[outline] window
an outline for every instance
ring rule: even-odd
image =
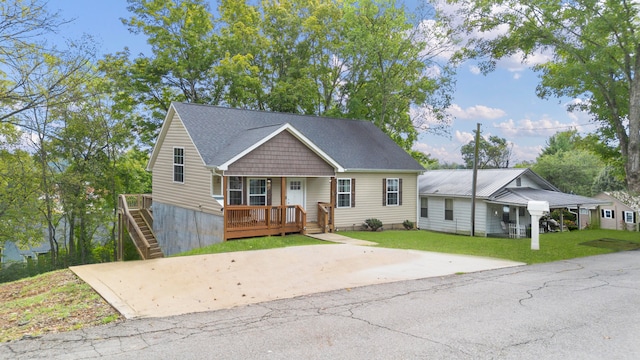
[[[420,216],[424,218],[428,218],[428,198],[421,198],[421,205]]]
[[[636,222],[635,219],[635,212],[631,211],[623,211],[623,216],[625,224],[626,223],[633,224]]]
[[[519,176],[516,180],[516,186],[519,187],[521,186],[521,183],[522,181],[520,177]]]
[[[445,220],[452,220],[454,219],[453,212],[453,199],[445,199]]]
[[[214,196],[221,196],[223,195],[222,188],[222,176],[215,174],[213,174],[211,180],[211,195]]]
[[[337,208],[346,208],[351,207],[352,196],[352,179],[337,179]]]
[[[399,205],[399,178],[387,178],[386,181],[386,206],[392,206]]]
[[[173,181],[179,183],[184,183],[184,148],[174,148],[173,159]]]
[[[613,210],[607,209],[602,209],[601,212],[602,218],[608,219],[612,219],[614,218],[614,214]]]
[[[263,178],[259,179],[249,179],[249,205],[262,206],[267,205],[267,179]]]
[[[228,205],[242,205],[243,201],[243,181],[242,177],[234,176],[228,177]]]
[[[302,188],[301,184],[302,182],[298,180],[294,180],[296,181],[290,181],[289,188],[289,189],[294,191],[299,190],[303,189]]]

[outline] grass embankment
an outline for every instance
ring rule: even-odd
[[[339,233],[353,238],[376,242],[382,247],[402,249],[409,249],[500,258],[532,264],[562,260],[607,253],[633,248],[636,243],[640,248],[640,233],[610,230],[586,230],[558,233],[540,234],[540,250],[531,250],[531,239],[527,238],[519,239],[472,237],[424,231],[414,231],[392,230],[379,232],[348,231]],[[587,242],[596,242],[601,239],[620,240],[600,244],[604,247],[582,245]]]
[[[52,332],[61,332],[80,329],[85,327],[109,323],[121,319],[120,314],[105,301],[88,285],[78,278],[71,270],[66,269],[51,272],[12,282],[0,284],[0,342],[4,342],[18,339],[28,336],[36,336]]]

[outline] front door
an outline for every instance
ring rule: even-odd
[[[303,208],[305,208],[305,178],[287,178],[286,201],[286,205],[299,205]]]

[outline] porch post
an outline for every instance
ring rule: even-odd
[[[223,178],[222,184],[223,188],[222,190],[223,196],[223,235],[223,241],[227,241],[227,226],[228,218],[227,213],[228,213],[227,209],[228,203],[228,191],[227,193],[228,185],[228,177],[223,174],[222,178]]]
[[[118,227],[116,260],[119,261],[123,261],[124,256],[123,255],[123,247],[124,229],[123,231],[124,223],[122,211],[118,208]]]
[[[329,231],[333,232],[335,228],[335,210],[337,199],[336,200],[337,188],[337,181],[335,176],[334,176],[330,178],[330,199],[329,218],[330,216]]]
[[[520,221],[519,210],[519,206],[516,206],[516,238],[520,239]]]
[[[285,177],[281,177],[281,208],[280,206],[281,214],[281,220],[280,224],[281,232],[281,236],[285,236],[286,216],[287,211],[286,196],[286,179]]]

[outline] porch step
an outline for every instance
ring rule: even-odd
[[[145,238],[149,245],[149,252],[148,256],[144,257],[143,255],[143,251],[140,252],[143,259],[147,259],[160,258],[164,257],[162,252],[156,239],[151,228],[147,224],[139,210],[135,210],[130,212],[135,222],[135,226],[140,230],[142,234]],[[134,245],[139,246],[135,242],[134,240]]]
[[[321,228],[317,223],[311,222],[307,222],[306,227],[306,234],[318,234],[323,232]]]

